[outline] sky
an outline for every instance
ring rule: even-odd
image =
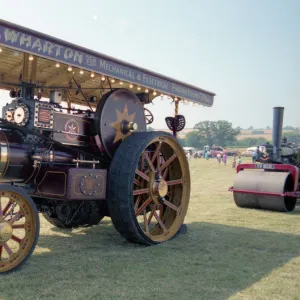
[[[15,1],[0,0],[0,18],[30,28],[151,70],[210,91],[216,94],[212,107],[195,107],[188,105],[179,107],[179,113],[185,115],[187,123],[185,128],[191,128],[198,122],[206,120],[214,121],[225,120],[231,122],[233,126],[262,128],[272,126],[273,106],[285,106],[284,125],[300,126],[300,0],[212,0],[208,1],[196,0],[125,0],[103,1],[53,0],[48,2],[39,0]],[[174,107],[169,99],[162,101],[158,98],[148,107],[154,113],[154,122],[151,126],[155,128],[166,128],[164,117],[173,115]],[[6,94],[0,92],[0,104],[4,105]]]

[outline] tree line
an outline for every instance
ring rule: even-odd
[[[240,134],[240,127],[233,128],[232,123],[225,120],[221,120],[217,121],[202,121],[198,123],[194,126],[194,130],[186,135],[185,138],[180,140],[180,143],[184,146],[188,146],[202,149],[205,145],[209,145],[211,147],[214,145],[218,145],[223,147],[227,147],[233,144],[237,141],[236,137]]]
[[[200,149],[202,149],[205,145],[209,145],[211,147],[214,145],[224,147],[237,147],[246,148],[266,143],[267,141],[272,144],[272,140],[268,140],[264,137],[250,137],[238,140],[237,141],[237,137],[241,131],[240,127],[233,128],[232,123],[225,120],[221,120],[217,121],[202,121],[198,123],[193,127],[194,131],[186,134],[184,138],[179,138],[179,141],[182,146],[193,147]],[[282,137],[285,136],[289,142],[300,144],[300,131],[290,126],[287,126],[282,129],[285,130],[294,130],[290,132],[283,132]],[[155,130],[148,126],[148,131]]]

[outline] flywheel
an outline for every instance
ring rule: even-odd
[[[109,157],[113,157],[114,154],[117,148],[121,143],[125,139],[134,132],[142,132],[146,131],[146,123],[143,105],[135,94],[129,90],[125,89],[116,89],[104,95],[98,104],[95,117],[96,117],[96,130],[102,146]]]

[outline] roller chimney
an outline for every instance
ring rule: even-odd
[[[282,136],[283,117],[284,111],[284,107],[274,107],[273,110],[273,128],[272,132],[273,150],[273,154],[275,159],[280,160],[281,157],[280,152],[280,148]]]

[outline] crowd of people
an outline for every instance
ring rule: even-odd
[[[220,154],[222,153],[218,153],[216,156],[217,162],[219,165],[223,162],[224,166],[228,165],[227,164],[227,161],[228,157],[226,153]],[[232,164],[232,168],[236,168],[237,164],[241,164],[242,162],[242,160],[240,156],[237,159],[237,155],[235,153],[233,156]]]
[[[218,164],[220,165],[222,164],[225,166],[227,166],[228,156],[226,153],[219,153],[215,156],[217,157],[211,157],[208,151],[204,154],[203,158],[204,158],[207,160],[212,159],[216,159]],[[232,163],[232,168],[236,168],[237,165],[242,163],[242,161],[241,156],[237,156],[235,153],[232,157],[233,158]],[[200,153],[194,152],[196,153],[192,153],[192,151],[187,151],[186,154],[186,156],[188,159],[189,160],[193,158],[200,158],[203,156],[198,154]],[[253,159],[256,159],[256,157],[254,158],[253,156]]]
[[[252,163],[256,165],[256,162],[264,162],[266,163],[272,161],[273,150],[273,146],[267,141],[267,142],[259,146],[254,147],[251,154],[252,158]],[[219,165],[223,164],[225,166],[227,165],[228,157],[227,153],[222,151],[218,152],[212,152],[205,149],[204,151],[192,152],[191,150],[186,153],[188,159],[195,158],[199,158],[203,157],[207,160],[212,159],[216,159]],[[298,146],[294,143],[288,143],[287,138],[283,136],[281,143],[281,151],[284,153],[285,157],[293,155],[297,150],[297,160],[300,165],[300,146]],[[241,156],[234,154],[232,157],[232,168],[237,168],[235,167],[243,162]]]

